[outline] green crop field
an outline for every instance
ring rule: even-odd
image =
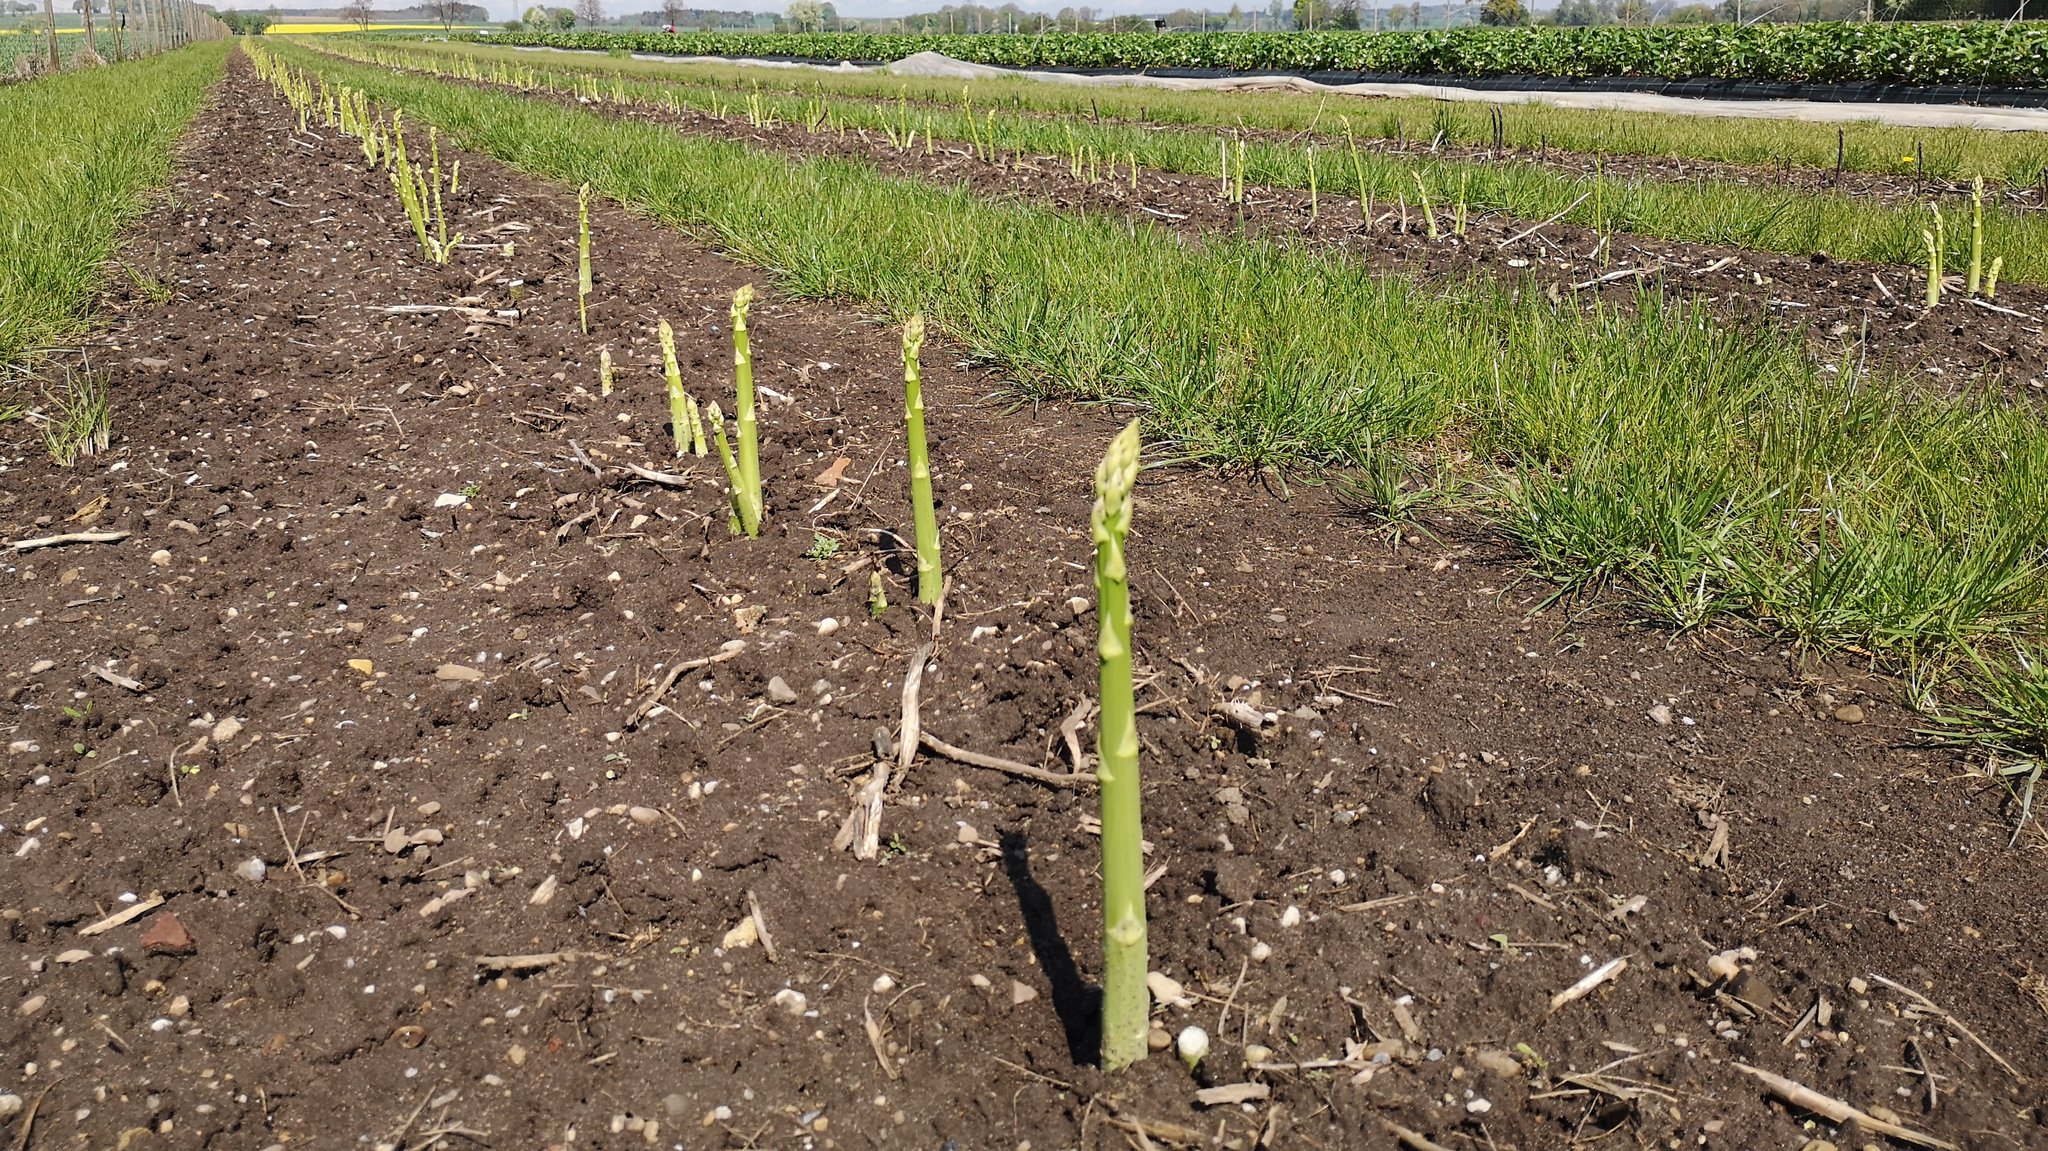
[[[2019,86],[2048,86],[2048,24],[1986,21],[1971,23],[1774,24],[1566,28],[1467,28],[1409,32],[1369,32],[977,35],[905,35],[556,32],[491,32],[492,41],[531,45],[703,55],[785,56],[823,60],[890,61],[928,50],[977,63],[1017,67],[1170,68],[1359,72],[1393,75],[1590,77],[1645,76],[1769,81]]]
[[[1529,159],[1473,160],[1361,150],[1357,139],[1390,136],[1399,113],[1363,103],[1354,124],[1345,111],[1322,108],[1323,139],[1255,140],[1230,153],[1248,180],[1294,188],[1322,188],[1387,202],[1432,188],[1439,201],[1462,195],[1469,207],[1534,221],[1556,217],[1593,228],[1782,252],[1896,264],[1923,261],[1927,201],[1885,202],[1839,193],[1773,188],[1767,183],[1727,178],[1611,178],[1598,174],[1561,173]],[[1227,124],[1184,122],[1169,130],[1136,121],[1021,114],[995,91],[976,107],[974,91],[953,86],[945,102],[911,108],[906,85],[896,99],[828,97],[822,81],[808,91],[666,82],[635,71],[607,70],[610,62],[573,64],[492,57],[474,60],[459,46],[413,48],[344,40],[330,50],[375,61],[530,87],[562,88],[591,99],[617,99],[826,126],[906,134],[917,128],[950,141],[980,141],[1001,150],[1133,159],[1142,166],[1195,175],[1219,177]],[[2005,260],[2004,273],[2012,282],[2048,283],[2048,219],[2034,206],[2002,207],[1995,201],[1984,213],[1983,244]],[[2045,155],[2031,139],[1985,161],[2004,162],[2032,180]],[[1966,234],[1944,231],[1944,257],[1952,264],[1965,258]],[[1127,101],[1155,98],[1168,109],[1179,106],[1176,94],[1147,94]],[[1199,106],[1225,112],[1224,98],[1206,96]]]
[[[410,53],[439,53],[532,71],[665,80],[675,89],[754,90],[956,105],[969,100],[981,107],[1031,111],[1068,119],[1140,121],[1157,125],[1236,127],[1285,132],[1328,132],[1338,116],[1349,113],[1361,138],[1442,137],[1450,143],[1489,148],[1498,142],[1509,148],[1713,161],[1760,168],[1833,169],[1897,176],[1965,180],[1976,175],[2019,186],[2037,185],[2048,168],[2048,146],[2037,133],[1898,128],[1870,122],[1841,126],[1772,119],[1726,120],[1670,114],[1571,109],[1537,103],[1503,107],[1497,122],[1490,105],[1417,98],[1352,98],[1258,91],[1217,93],[1107,87],[1075,88],[1016,79],[957,81],[874,73],[800,72],[737,65],[667,62],[621,56],[563,55],[551,60],[484,40],[448,42],[429,40],[405,45]]]

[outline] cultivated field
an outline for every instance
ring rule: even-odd
[[[0,1111],[18,1146],[1389,1148],[2039,1146],[2048,1040],[2038,783],[2048,725],[2048,425],[2040,141],[2027,135],[1719,123],[1337,98],[1108,93],[556,56],[477,45],[315,37],[217,44],[1,88],[0,199],[25,208],[0,241]]]

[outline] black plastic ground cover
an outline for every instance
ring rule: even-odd
[[[1568,78],[1521,75],[1481,77],[1362,72],[1165,68],[1139,69],[1042,66],[1027,71],[1094,76],[1137,75],[1165,78],[1206,79],[1291,76],[1326,85],[1377,83],[1454,87],[1480,91],[1641,93],[1683,98],[1740,101],[1788,100],[1827,103],[1886,103],[2022,108],[2048,108],[2048,89],[1953,85],[1931,86],[1883,84],[1798,84],[1700,78],[1675,80],[1653,77]],[[753,54],[743,58],[781,63],[883,67],[871,62]],[[976,65],[1020,74],[1027,70],[988,65]],[[657,57],[662,54],[637,51],[636,56]]]

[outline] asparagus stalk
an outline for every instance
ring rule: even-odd
[[[601,396],[608,397],[613,393],[614,381],[611,355],[608,347],[600,349],[600,376]]]
[[[906,416],[910,481],[914,520],[919,600],[927,604],[936,603],[941,589],[941,549],[933,497],[925,425],[925,407],[922,395],[919,355],[925,332],[923,317],[914,315],[905,326],[902,343],[906,400]]]
[[[758,431],[747,317],[754,293],[752,285],[744,285],[735,293],[730,313],[731,318],[736,382],[736,400],[735,421],[738,439],[738,462],[740,482],[738,487],[739,513],[746,534],[751,537],[758,536],[763,507],[759,462]]]
[[[709,404],[707,414],[711,423],[731,493],[731,528],[736,533],[745,530],[742,516],[743,500],[740,494],[741,473],[725,431],[723,410],[715,400]]]
[[[1979,294],[1982,283],[1983,257],[1983,179],[1980,175],[1973,180],[1971,242],[1971,260],[1968,284],[1968,294],[1973,297]]]
[[[701,431],[692,431],[692,414],[693,402],[683,388],[671,325],[664,319],[658,323],[658,335],[662,356],[666,392],[671,418],[672,435],[676,446],[676,455],[680,457],[701,443]],[[705,452],[698,446],[696,454],[700,456]]]
[[[706,457],[709,449],[703,420],[699,406],[693,398],[685,395],[685,416],[689,424],[692,454],[700,458]]]
[[[1433,209],[1427,186],[1420,172],[1412,172],[1413,177],[1419,190],[1420,202],[1426,223],[1428,238],[1437,239],[1441,234]]]
[[[579,212],[578,245],[579,268],[578,280],[579,325],[584,333],[588,333],[587,312],[587,298],[593,289],[590,261],[589,215],[588,210],[590,186],[586,183],[579,188],[578,197]]]
[[[2003,257],[1995,257],[1992,262],[1988,272],[1984,287],[1984,293],[1987,299],[1995,299],[1997,285],[2003,264]]]
[[[1313,222],[1319,215],[1318,177],[1315,150],[1310,144],[1307,153],[1310,200],[1310,218]]]
[[[1131,615],[1124,544],[1132,513],[1132,490],[1137,472],[1140,440],[1136,421],[1116,437],[1098,468],[1091,531],[1096,549],[1096,564],[1100,713],[1097,775],[1101,802],[1104,936],[1102,1066],[1111,1072],[1146,1057],[1149,1002],[1138,753],[1132,676]]]
[[[1929,260],[1925,293],[1925,307],[1932,309],[1940,303],[1941,285],[1940,252],[1934,232],[1923,229],[1923,240],[1927,249]]]

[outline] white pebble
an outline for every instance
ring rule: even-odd
[[[1279,920],[1281,928],[1292,928],[1298,926],[1302,920],[1302,914],[1297,906],[1289,905],[1283,912]]]
[[[896,986],[895,980],[886,974],[876,977],[871,986],[874,993],[879,994],[887,993]]]
[[[1466,1108],[1469,1114],[1487,1114],[1492,1108],[1492,1104],[1484,1096],[1467,1101]]]
[[[829,636],[836,632],[840,626],[839,621],[832,617],[825,617],[818,622],[816,626],[817,633],[821,636]]]
[[[1263,962],[1271,956],[1273,949],[1266,941],[1258,941],[1253,944],[1250,953],[1252,960],[1256,962]]]
[[[263,881],[267,873],[267,864],[260,858],[252,858],[237,866],[236,871],[241,877],[253,883],[259,883]]]

